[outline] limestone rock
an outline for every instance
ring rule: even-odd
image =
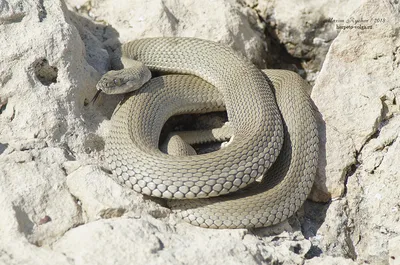
[[[386,20],[381,22],[371,22],[372,29],[366,30],[355,30],[342,31],[332,44],[326,60],[312,92],[312,98],[322,116],[323,121],[321,131],[321,149],[327,152],[321,157],[319,165],[319,176],[326,181],[327,190],[334,199],[344,194],[344,182],[358,164],[358,155],[368,141],[375,137],[386,123],[390,122],[390,118],[386,117],[386,103],[387,93],[397,95],[398,91],[399,75],[396,74],[399,60],[398,39],[396,35],[397,23],[396,11],[389,6],[384,4],[377,6],[373,3],[369,2],[351,16],[361,18],[377,14]],[[398,111],[398,104],[392,108]],[[320,185],[319,189],[326,189]]]
[[[236,1],[214,0],[199,1],[193,0],[186,1],[166,0],[136,1],[126,0],[119,1],[118,5],[115,5],[115,1],[109,0],[97,0],[91,9],[91,15],[98,20],[108,22],[119,34],[119,40],[123,43],[130,40],[145,37],[165,36],[198,37],[224,43],[241,53],[261,67],[265,67],[265,49],[264,38],[261,30],[258,25],[259,21],[256,12],[252,9],[241,6]],[[106,37],[111,37],[110,34]],[[214,13],[216,10],[218,14]]]
[[[400,217],[398,201],[400,196],[398,176],[400,172],[399,141],[400,109],[398,103],[399,94],[400,39],[397,33],[399,29],[399,4],[389,1],[378,2],[369,1],[351,15],[355,18],[375,18],[364,23],[365,29],[343,30],[332,44],[323,67],[312,92],[312,97],[322,116],[324,125],[322,146],[326,153],[319,166],[319,174],[327,183],[317,182],[320,193],[324,190],[341,201],[340,205],[333,201],[330,206],[323,225],[317,235],[323,237],[326,253],[343,255],[355,259],[360,263],[365,262],[372,264],[386,264],[390,260],[388,246],[394,236],[399,236],[400,228],[398,221]],[[331,207],[339,205],[337,209]]]
[[[299,264],[303,261],[299,253],[304,256],[310,244],[304,237],[282,236],[282,239],[258,239],[244,230],[216,230],[194,227],[183,223],[173,226],[159,220],[147,217],[139,218],[119,218],[95,221],[67,232],[63,238],[53,245],[53,250],[74,258],[76,264],[104,264],[104,260],[112,260],[116,263],[123,264],[134,261],[138,264],[146,264],[150,259],[152,264],[175,264],[179,263],[204,264],[205,260],[210,264],[219,264],[223,263],[232,264],[267,264],[271,262],[285,261],[289,264]],[[205,244],[204,238],[208,238]]]
[[[9,237],[14,237],[18,238],[22,235],[32,244],[41,245],[50,243],[60,236],[66,231],[77,224],[82,222],[81,215],[74,199],[66,188],[64,180],[66,176],[59,165],[66,160],[63,149],[46,147],[47,148],[27,150],[12,150],[8,156],[0,156],[0,191],[1,195],[0,204],[0,208],[2,211],[2,217],[0,220],[0,233],[2,238]]]
[[[143,196],[137,193],[132,190],[123,188],[110,178],[109,174],[103,171],[97,166],[86,165],[79,168],[68,175],[66,183],[71,194],[80,201],[81,206],[87,220],[85,221],[92,221],[103,218],[106,219],[125,215],[137,217],[143,214],[151,215],[156,218],[165,217],[170,214],[170,210],[162,207],[151,201],[143,199]]]
[[[380,129],[379,135],[366,143],[360,154],[360,164],[356,171],[349,178],[347,185],[350,217],[356,225],[352,230],[352,241],[355,242],[355,246],[359,259],[373,261],[376,263],[382,263],[388,260],[388,241],[394,236],[400,234],[400,226],[398,222],[400,215],[400,208],[398,203],[400,196],[400,192],[398,188],[400,184],[398,177],[400,173],[400,146],[399,142],[400,120],[400,116],[396,115],[388,120],[386,124]]]
[[[396,265],[400,264],[400,257],[399,253],[400,245],[400,237],[398,236],[389,240],[389,257],[388,257],[390,265]]]
[[[317,265],[321,264],[328,265],[356,265],[357,263],[350,259],[346,259],[341,257],[327,257],[321,258],[323,257],[318,257],[313,259],[305,261],[305,265]]]
[[[245,3],[255,9],[267,24],[268,33],[270,38],[273,38],[282,45],[290,56],[300,59],[301,68],[296,68],[299,72],[302,68],[306,71],[308,80],[314,81],[316,76],[315,73],[320,70],[324,61],[327,52],[332,42],[339,33],[337,27],[344,23],[334,21],[341,20],[348,20],[352,12],[364,2],[364,0],[338,1],[331,1],[327,0],[321,1],[296,1],[286,0],[282,1],[258,0],[244,0]],[[281,54],[276,55],[272,54],[275,60],[281,61],[284,58],[279,58]]]

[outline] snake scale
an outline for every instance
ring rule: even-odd
[[[118,105],[112,117],[112,128],[106,140],[105,155],[115,178],[119,183],[143,194],[169,199],[169,204],[178,215],[191,224],[209,228],[240,228],[261,227],[276,224],[291,216],[302,205],[311,189],[315,177],[318,151],[318,134],[311,101],[305,90],[308,84],[295,73],[282,70],[267,70],[263,72],[228,47],[214,42],[192,38],[162,38],[138,39],[122,45],[122,57],[125,61],[123,70],[106,72],[96,87],[106,93],[118,93],[112,90],[131,86],[134,82],[127,76],[136,74],[144,85],[131,93]],[[159,150],[160,133],[164,124],[170,116],[186,113],[201,113],[226,110],[233,132],[233,136],[228,146],[214,152],[199,155],[183,156],[168,155]],[[154,78],[147,82],[150,73],[138,69],[136,61],[140,61],[153,72],[169,74]],[[263,175],[261,183],[254,181]]]

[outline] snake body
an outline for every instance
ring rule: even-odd
[[[290,216],[301,206],[311,189],[316,170],[318,138],[314,116],[310,100],[304,89],[307,85],[298,75],[287,71],[268,71],[267,75],[275,85],[275,96],[265,74],[229,48],[213,42],[191,38],[152,38],[133,41],[122,46],[122,56],[141,61],[152,71],[174,74],[152,79],[120,103],[112,117],[112,129],[106,141],[105,155],[116,179],[119,183],[147,195],[169,199],[169,203],[183,219],[195,225],[212,228],[232,228],[268,226],[282,221]],[[189,156],[173,156],[162,153],[158,148],[159,136],[163,125],[169,117],[183,113],[199,113],[226,109],[233,131],[233,138],[227,147],[211,153]],[[262,183],[243,191],[235,192],[253,183],[259,176],[264,176]]]

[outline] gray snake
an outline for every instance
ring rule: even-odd
[[[142,62],[152,71],[169,74],[152,79],[127,97],[118,105],[112,117],[112,128],[106,140],[105,155],[115,178],[119,183],[143,194],[169,199],[169,205],[185,220],[195,225],[212,228],[244,228],[268,226],[281,222],[293,214],[302,205],[311,189],[316,172],[318,149],[318,134],[311,101],[305,90],[308,84],[295,73],[281,70],[268,70],[264,73],[228,47],[209,41],[191,38],[151,38],[132,41],[122,46],[122,57]],[[161,152],[158,146],[161,129],[168,118],[174,115],[185,113],[202,113],[226,109],[233,131],[233,138],[227,147],[210,153],[188,156],[173,156]],[[127,80],[104,75],[97,88],[107,93],[115,83],[118,87]],[[254,181],[263,175],[261,184]]]

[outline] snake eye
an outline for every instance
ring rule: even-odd
[[[120,78],[115,78],[113,81],[114,85],[119,86],[120,86],[122,82]]]

